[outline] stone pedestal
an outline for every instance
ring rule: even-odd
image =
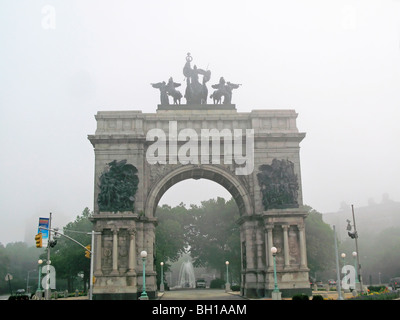
[[[279,290],[278,292],[273,291],[271,295],[272,300],[281,300],[282,298],[282,294]]]
[[[263,211],[261,215],[250,217],[241,217],[238,222],[241,226],[242,255],[246,258],[242,266],[242,283],[245,283],[244,294],[249,297],[270,297],[274,288],[273,267],[273,258],[270,250],[273,246],[277,248],[276,261],[276,265],[279,289],[283,297],[290,297],[296,294],[304,293],[310,296],[312,291],[309,282],[309,277],[307,265],[304,220],[306,212],[299,208],[287,208],[285,209],[274,209]]]
[[[93,300],[100,300],[104,299],[109,300],[120,299],[129,300],[136,300],[140,296],[142,288],[142,262],[138,253],[143,250],[147,251],[149,255],[153,255],[154,228],[156,223],[156,219],[150,219],[131,212],[101,212],[91,218],[95,230],[100,233],[95,241],[94,252],[94,275],[96,279],[93,288]],[[146,289],[150,298],[154,297],[156,292],[155,283],[156,274],[153,270],[153,260],[146,267]]]

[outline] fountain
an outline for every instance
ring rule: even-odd
[[[195,280],[194,269],[192,263],[189,261],[187,261],[182,263],[179,273],[178,282],[178,287],[183,288],[195,288]]]

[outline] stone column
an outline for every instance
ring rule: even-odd
[[[112,260],[112,270],[111,275],[119,275],[118,268],[118,230],[119,229],[115,228],[112,230],[113,234],[113,241]]]
[[[247,267],[247,269],[253,269],[255,268],[254,263],[254,257],[253,244],[254,246],[252,234],[253,229],[251,224],[249,223],[251,222],[247,222],[245,226],[245,231],[246,247]]]
[[[141,262],[140,253],[143,249],[144,251],[143,234],[143,222],[137,222],[136,224],[136,228],[137,232],[136,235],[137,249],[136,262],[136,266],[139,266],[138,270],[136,270],[137,273],[142,271],[142,266]]]
[[[305,268],[307,267],[306,250],[306,246],[305,229],[304,225],[298,225],[299,234],[300,250],[300,268]]]
[[[288,231],[289,225],[284,225],[286,224],[282,225],[283,231],[284,249],[284,268],[288,268],[290,263],[289,256],[289,246],[288,235]]]
[[[267,262],[266,264],[267,268],[273,268],[273,257],[271,252],[271,248],[273,245],[273,235],[272,233],[273,229],[273,225],[267,225],[265,228],[265,234],[266,240],[265,238],[265,243],[266,249],[265,247],[266,253]]]
[[[102,234],[95,234],[95,240],[96,238],[95,245],[95,267],[94,274],[95,276],[99,276],[102,275],[102,268],[101,264],[102,252],[102,245],[101,247],[102,241]]]
[[[144,222],[143,225],[143,248],[147,253],[146,264],[145,266],[146,272],[151,271],[153,266],[152,259],[153,261],[152,238],[150,227],[151,224],[148,222]]]
[[[154,253],[155,233],[155,228],[153,223],[149,223],[147,229],[147,235],[148,241],[147,245],[148,245],[147,249],[148,255],[146,265],[146,270],[149,269],[149,271],[153,271],[154,265]]]
[[[129,247],[128,266],[128,275],[135,275],[136,273],[135,268],[136,270],[136,229],[131,229],[129,230],[130,240]]]
[[[263,262],[262,255],[263,257],[262,250],[262,229],[257,227],[256,232],[256,237],[257,255],[257,269],[261,270],[263,267]]]

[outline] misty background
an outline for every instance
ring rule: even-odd
[[[223,76],[226,81],[244,84],[233,92],[233,101],[239,113],[258,109],[295,109],[298,114],[297,124],[299,131],[308,133],[300,145],[303,202],[323,213],[338,211],[343,202],[359,207],[366,206],[371,199],[378,203],[382,198],[400,201],[400,125],[400,1],[393,0],[277,1],[165,1],[35,0],[1,0],[0,5],[0,185],[0,244],[23,240],[33,244],[39,217],[47,217],[52,212],[53,226],[61,227],[73,220],[87,207],[93,210],[94,151],[86,136],[96,131],[95,113],[106,110],[141,110],[146,113],[156,112],[160,93],[149,84],[166,80],[171,77],[185,88],[182,70],[188,51],[193,57],[193,65],[212,71],[208,88]],[[176,185],[166,192],[160,202],[174,206],[182,202],[188,205],[219,196],[230,198],[230,194],[216,183],[205,180],[187,180]]]

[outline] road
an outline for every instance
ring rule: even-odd
[[[165,291],[162,295],[159,300],[246,300],[242,297],[237,292],[226,293],[224,289],[182,289],[180,290],[175,290]]]

